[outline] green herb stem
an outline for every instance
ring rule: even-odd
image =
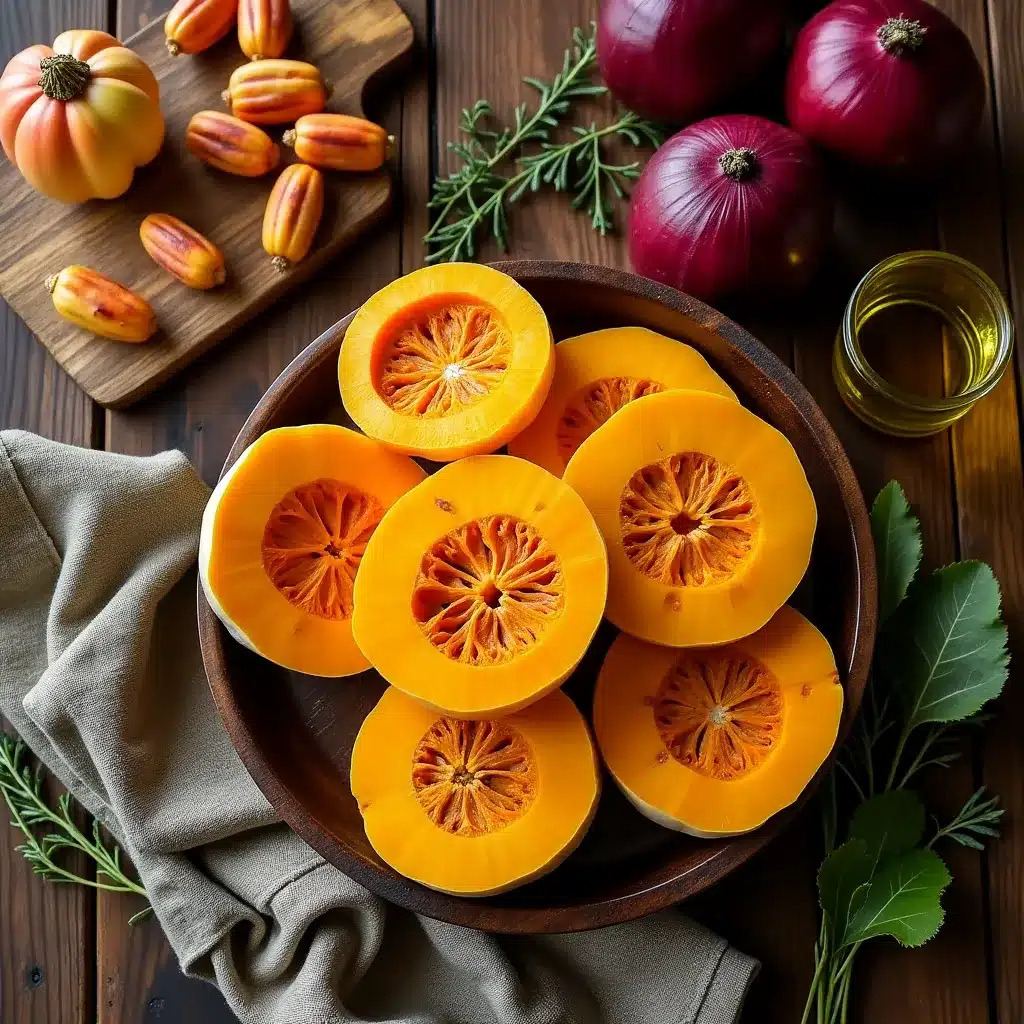
[[[580,79],[588,79],[596,62],[596,40],[593,32],[586,39],[577,28],[574,32],[574,43],[576,47],[576,61],[571,63],[572,50],[566,51],[562,74],[556,77],[549,89],[542,87],[541,99],[534,113],[524,121],[519,117],[516,129],[505,137],[492,133],[498,140],[495,150],[477,164],[472,173],[456,191],[447,199],[424,238],[428,243],[435,239],[456,206],[472,194],[473,190],[486,175],[500,165],[528,139],[536,138],[539,131],[545,132],[555,115],[563,113],[564,97]],[[606,91],[604,87],[594,86],[590,95],[597,95]],[[531,84],[540,85],[532,80]]]
[[[586,204],[594,227],[603,234],[612,227],[605,198],[608,187],[620,198],[625,194],[619,178],[633,178],[638,174],[639,162],[627,164],[609,164],[603,161],[600,142],[609,137],[638,131],[646,137],[655,129],[627,110],[612,124],[601,127],[576,128],[576,139],[563,144],[543,143],[540,152],[519,159],[520,170],[497,185],[481,203],[473,203],[469,212],[458,221],[440,229],[429,239],[442,246],[428,256],[427,263],[457,260],[463,254],[473,252],[473,240],[480,227],[490,223],[495,237],[504,248],[505,202],[516,202],[527,191],[537,191],[544,183],[561,192],[575,186],[574,209]],[[582,171],[575,181],[570,180],[571,168],[582,166]]]
[[[607,93],[607,88],[592,79],[596,63],[596,31],[592,24],[589,36],[575,28],[571,45],[565,52],[562,69],[549,84],[531,77],[522,80],[538,92],[537,108],[531,113],[525,103],[516,108],[514,125],[494,130],[486,126],[492,113],[491,104],[482,99],[463,111],[460,123],[461,140],[447,144],[462,164],[448,175],[435,178],[428,207],[437,212],[424,238],[428,248],[427,263],[475,259],[478,233],[488,231],[502,251],[507,250],[508,218],[507,206],[543,186],[573,192],[572,207],[587,209],[593,228],[603,234],[613,228],[609,196],[621,199],[626,195],[625,183],[639,176],[639,161],[613,165],[603,159],[602,140],[617,134],[635,146],[647,144],[657,148],[663,138],[660,128],[626,111],[605,128],[573,126],[576,138],[560,144],[551,141],[552,130],[559,128],[574,103]],[[569,181],[570,166],[577,176]]]
[[[39,770],[33,771],[25,762],[26,749],[23,742],[0,733],[0,790],[15,827],[24,835],[25,841],[18,849],[41,877],[57,882],[83,885],[97,890],[136,894],[146,899],[146,889],[128,876],[121,866],[120,849],[116,844],[109,847],[104,840],[99,822],[94,819],[91,838],[81,831],[74,819],[70,794],[62,794],[55,810],[46,802],[43,792],[43,777]],[[65,868],[53,858],[60,849],[82,852],[96,865],[97,878],[89,878]],[[39,838],[33,829],[39,826],[48,826],[57,830]],[[131,919],[132,924],[152,913],[148,906]]]
[[[942,839],[981,851],[987,840],[998,837],[1003,810],[983,787],[970,796],[948,824],[936,824],[934,834],[926,840],[927,808],[909,784],[927,767],[949,767],[960,755],[962,727],[979,726],[989,717],[980,710],[1000,693],[1008,676],[1007,632],[1001,616],[1001,594],[990,566],[979,562],[958,562],[918,579],[922,553],[920,523],[911,513],[903,490],[893,481],[876,497],[870,515],[877,556],[881,618],[884,622],[857,725],[848,745],[836,757],[821,804],[825,857],[817,876],[822,926],[814,948],[815,968],[801,1024],[808,1024],[813,1011],[817,1024],[848,1024],[855,959],[863,941],[886,935],[911,948],[929,941],[943,925],[942,896],[951,879],[948,867],[933,849]],[[840,833],[839,810],[849,814],[849,823]],[[896,743],[882,742],[891,731],[896,734]]]

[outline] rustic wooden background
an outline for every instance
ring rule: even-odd
[[[460,108],[485,95],[503,112],[521,99],[520,75],[548,76],[558,66],[572,27],[594,18],[598,0],[399,0],[416,27],[419,57],[407,80],[367,106],[400,140],[397,168],[402,193],[394,217],[374,235],[148,400],[128,412],[106,413],[77,390],[7,308],[0,315],[0,426],[25,428],[71,443],[139,455],[180,447],[212,483],[235,433],[268,384],[302,347],[383,284],[422,264],[428,180],[447,160],[443,141],[454,136]],[[808,299],[766,315],[736,315],[796,370],[838,428],[869,496],[891,477],[899,478],[923,520],[927,562],[934,566],[962,556],[987,559],[1001,581],[1012,642],[1017,647],[1024,611],[1024,505],[1017,366],[990,397],[953,431],[925,441],[897,442],[869,433],[840,406],[830,375],[831,345],[842,304],[858,274],[884,255],[911,248],[942,246],[981,265],[1003,287],[1016,311],[1024,301],[1024,11],[1020,0],[935,0],[969,35],[990,79],[990,104],[979,144],[971,159],[934,198],[919,190],[902,195],[848,182],[829,274]],[[930,782],[936,804],[951,808],[983,781],[1001,795],[1008,809],[1003,839],[984,856],[946,849],[956,878],[946,897],[947,923],[938,939],[918,951],[900,951],[890,942],[872,943],[858,965],[853,1020],[881,1024],[1020,1024],[1024,1019],[1024,685],[1018,680],[1001,700],[996,718],[969,758]],[[183,981],[156,923],[129,930],[132,900],[39,882],[13,850],[13,835],[0,841],[0,1020],[5,1024],[58,1024],[144,1022],[207,1024],[231,1019],[213,988]],[[814,810],[759,858],[687,909],[765,964],[743,1017],[746,1022],[796,1024],[809,981],[816,924],[813,881],[819,854]],[[4,62],[19,49],[70,27],[103,27],[125,38],[163,13],[170,0],[0,0],[0,55]],[[627,264],[620,238],[598,238],[561,197],[541,197],[514,214],[513,255]],[[946,372],[940,342],[909,331],[903,344],[884,353],[889,369],[938,392]]]

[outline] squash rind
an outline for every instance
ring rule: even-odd
[[[763,630],[715,650],[757,659],[770,670],[781,685],[784,701],[781,740],[764,762],[742,778],[725,780],[709,778],[665,755],[665,748],[656,726],[651,702],[667,672],[683,652],[622,634],[615,640],[602,666],[595,689],[593,719],[596,740],[604,762],[621,790],[641,813],[664,826],[704,838],[724,837],[749,832],[796,801],[829,755],[838,734],[844,696],[829,643],[810,622],[789,606],[783,606]]]
[[[735,399],[735,393],[712,368],[702,354],[690,345],[644,328],[623,327],[600,330],[562,340],[555,345],[555,368],[551,387],[546,401],[535,419],[508,444],[509,453],[536,463],[557,476],[562,476],[567,466],[557,440],[559,422],[569,402],[584,388],[604,378],[640,378],[655,382],[667,390],[681,389],[707,391]]]
[[[569,487],[536,465],[507,456],[476,456],[447,465],[394,503],[369,540],[356,581],[353,633],[361,649],[380,674],[392,684],[433,709],[458,718],[483,718],[512,713],[538,700],[566,680],[584,654],[600,622],[607,592],[607,561],[601,536],[581,500]],[[565,581],[563,610],[531,648],[502,664],[475,666],[451,660],[428,639],[413,613],[413,595],[423,556],[431,545],[461,524],[496,514],[516,516],[531,524],[556,552]]]
[[[584,836],[595,814],[601,785],[597,759],[586,723],[570,699],[559,691],[501,721],[520,731],[529,744],[541,777],[537,795],[522,817],[494,833],[472,837],[450,834],[435,826],[415,797],[412,781],[412,763],[415,747],[439,715],[391,687],[363,722],[352,752],[350,785],[363,817],[367,836],[376,853],[396,871],[432,889],[468,897],[493,895],[524,884],[552,870],[574,850]]]

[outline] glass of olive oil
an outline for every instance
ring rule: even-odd
[[[964,259],[939,251],[911,251],[887,258],[870,270],[858,284],[847,305],[835,342],[833,372],[838,389],[846,405],[869,426],[889,435],[909,437],[927,436],[951,425],[997,385],[1009,363],[1013,351],[1014,329],[1008,306],[997,286],[984,272]],[[872,329],[871,320],[900,307],[918,307],[941,320],[947,349],[947,376],[943,395],[926,395],[909,390],[884,377],[865,355],[865,339]]]

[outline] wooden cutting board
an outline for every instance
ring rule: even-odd
[[[121,199],[68,206],[36,194],[0,153],[0,293],[78,384],[96,401],[116,409],[140,398],[315,271],[387,212],[392,189],[389,171],[355,175],[326,172],[325,213],[313,249],[307,259],[284,275],[275,271],[261,245],[262,215],[276,172],[259,179],[236,178],[208,167],[188,154],[182,143],[189,118],[199,109],[225,109],[221,96],[232,71],[245,61],[233,32],[204,55],[171,57],[166,50],[162,19],[125,42],[148,62],[159,80],[168,137],[154,163],[137,171],[133,187]],[[287,56],[315,63],[334,87],[328,110],[362,115],[362,91],[369,79],[408,55],[414,37],[410,22],[393,0],[291,0],[297,28]],[[161,329],[147,344],[131,345],[100,339],[59,318],[43,285],[45,277],[74,262],[88,265],[138,292],[154,306]],[[175,214],[209,237],[225,254],[228,270],[227,286],[206,293],[189,289],[149,261],[137,234],[143,217],[157,211]],[[282,164],[295,159],[291,150],[282,146]],[[277,141],[287,125],[267,129]]]

